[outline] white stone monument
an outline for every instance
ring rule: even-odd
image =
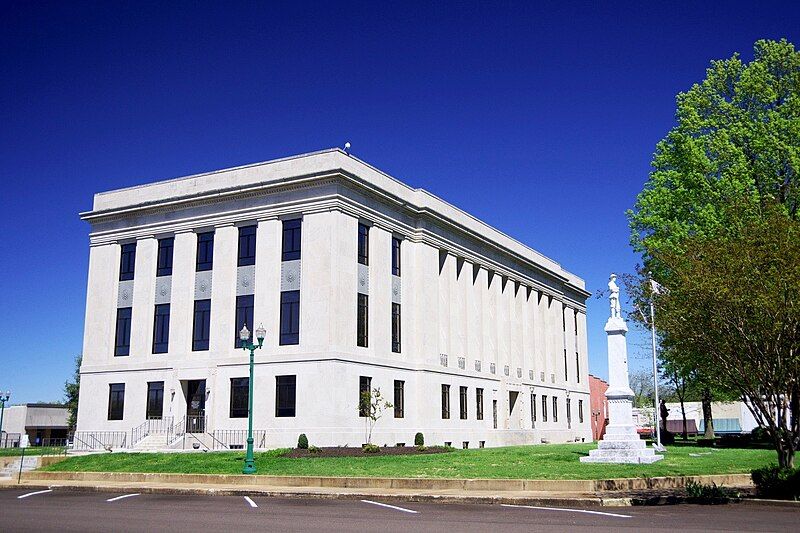
[[[614,463],[652,463],[662,459],[663,455],[656,455],[653,450],[646,447],[646,442],[639,437],[632,416],[632,402],[634,395],[629,384],[626,337],[628,329],[625,320],[621,317],[619,299],[619,288],[615,282],[616,274],[611,274],[608,286],[610,291],[610,316],[604,328],[608,336],[608,352],[609,386],[605,394],[608,400],[608,411],[609,423],[606,427],[604,437],[598,444],[598,448],[590,451],[589,457],[580,457],[581,462]]]

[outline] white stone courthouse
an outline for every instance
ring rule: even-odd
[[[92,210],[80,214],[92,226],[76,448],[187,447],[187,441],[212,450],[242,446],[247,428],[249,354],[239,347],[238,330],[263,326],[267,332],[263,348],[255,352],[253,416],[257,448],[294,446],[301,432],[316,446],[364,444],[365,419],[359,411],[360,393],[377,388],[393,405],[376,424],[372,440],[377,445],[413,444],[415,433],[423,432],[426,443],[470,447],[591,440],[585,301],[588,296],[583,280],[546,257],[422,189],[414,189],[338,148],[96,194]]]

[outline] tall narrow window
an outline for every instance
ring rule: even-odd
[[[579,423],[583,423],[584,421],[583,408],[583,400],[578,400],[578,411]]]
[[[120,270],[119,279],[121,281],[132,280],[134,278],[136,243],[129,243],[121,246]]]
[[[394,380],[394,418],[404,418],[404,381],[398,380]]]
[[[246,324],[250,331],[254,331],[255,327],[253,323],[254,305],[254,295],[244,295],[236,297],[236,306],[235,329],[234,333],[235,341],[235,348],[241,348],[243,343],[239,336],[239,333]]]
[[[392,241],[392,274],[396,276],[401,276],[401,257],[400,253],[401,247],[401,239],[393,236]]]
[[[401,308],[399,303],[392,303],[392,352],[399,353],[401,352]]]
[[[553,422],[558,422],[558,400],[556,396],[552,396],[552,404],[553,409],[552,416]]]
[[[358,295],[357,322],[357,346],[362,347],[368,347],[368,296],[360,293]]]
[[[450,385],[442,384],[441,389],[441,403],[442,419],[450,419]]]
[[[248,414],[249,390],[249,378],[231,378],[230,403],[230,418],[247,418]]]
[[[567,398],[566,401],[566,416],[567,420],[568,428],[571,428],[571,399]]]
[[[497,400],[492,400],[492,406],[493,424],[493,428],[496,429],[498,428],[498,415]]]
[[[468,408],[467,403],[468,399],[467,394],[467,386],[460,386],[459,390],[460,404],[460,419],[465,420],[468,418]]]
[[[299,344],[299,323],[300,291],[283,291],[281,295],[280,322],[280,330],[279,345],[294,345]]]
[[[580,383],[580,359],[579,354],[576,350],[575,356],[576,368],[576,378],[578,383]]]
[[[123,420],[124,406],[125,384],[109,384],[109,397],[108,416],[108,420]]]
[[[548,417],[547,408],[547,397],[546,395],[542,395],[541,400],[542,398],[542,420],[543,422],[547,422]]]
[[[159,304],[155,305],[154,320],[153,341],[152,354],[168,353],[169,335],[170,311],[170,304]]]
[[[568,372],[567,351],[565,347],[564,352],[564,377],[565,381],[568,381]]]
[[[359,395],[358,399],[359,413],[359,417],[367,417],[369,413],[369,404],[371,397],[371,377],[365,376],[360,376],[359,383]]]
[[[483,388],[476,388],[476,420],[483,420],[484,416],[483,403]]]
[[[158,240],[157,267],[157,276],[168,276],[172,275],[174,240],[173,236],[168,238],[163,238]]]
[[[296,375],[285,375],[283,376],[276,376],[276,406],[275,417],[295,417],[296,411]]]
[[[532,426],[534,426],[537,418],[537,415],[536,394],[531,393],[531,416]]]
[[[369,227],[364,224],[358,224],[358,263],[365,265],[369,265]]]
[[[132,312],[132,308],[128,307],[129,308],[118,308],[117,311],[114,356],[127,356],[130,352],[131,316]]]
[[[193,343],[192,347],[193,351],[201,351],[209,349],[210,318],[211,314],[211,299],[199,300],[195,301],[194,306],[193,333]]]
[[[213,265],[214,232],[206,232],[197,235],[196,271],[207,271],[212,269]]]
[[[301,256],[301,219],[295,219],[283,221],[282,248],[282,261],[300,260]]]
[[[256,226],[247,226],[243,227],[239,227],[238,250],[238,266],[246,266],[255,264],[256,243]]]
[[[146,419],[162,419],[163,409],[164,381],[160,381],[158,382],[148,382],[148,386],[146,410]]]

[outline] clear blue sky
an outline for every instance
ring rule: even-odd
[[[631,271],[637,259],[629,249],[625,213],[646,179],[654,145],[674,123],[674,95],[702,78],[710,60],[740,51],[749,59],[755,39],[786,37],[800,46],[800,3],[725,2],[716,7],[697,2],[645,8],[640,1],[618,6],[469,2],[436,7],[412,2],[349,4],[292,2],[288,8],[256,3],[152,2],[36,2],[0,3],[0,160],[2,240],[0,254],[0,389],[12,388],[14,402],[56,400],[82,346],[89,227],[76,214],[91,207],[94,192],[352,143],[354,154],[411,185],[427,189],[551,257],[584,278],[590,291],[605,287],[609,271]],[[605,301],[589,300],[590,372],[606,376]],[[643,344],[634,334],[632,351]],[[634,366],[647,363],[633,355]]]

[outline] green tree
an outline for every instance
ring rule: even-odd
[[[360,395],[358,410],[359,410],[359,415],[365,417],[365,438],[368,445],[372,444],[371,439],[374,427],[382,416],[384,410],[392,408],[393,404],[385,400],[382,395],[380,389],[377,387],[371,390],[365,390]]]
[[[78,401],[80,385],[80,369],[82,358],[81,354],[75,357],[75,371],[72,380],[67,380],[64,387],[65,395],[65,405],[69,410],[68,425],[70,430],[75,430],[77,419]]]
[[[628,212],[633,249],[643,254],[645,266],[663,285],[670,274],[658,260],[658,252],[677,252],[686,248],[685,238],[692,236],[710,236],[736,222],[729,219],[730,212],[725,209],[733,199],[746,199],[747,214],[756,214],[758,205],[777,202],[790,217],[797,219],[800,201],[800,54],[786,39],[780,41],[760,40],[754,44],[754,60],[745,64],[737,54],[726,60],[712,61],[704,80],[677,96],[676,125],[657,146],[652,163],[653,170],[633,209]]]
[[[656,325],[668,334],[662,339],[671,361],[681,368],[692,368],[713,380],[714,385],[745,400],[757,421],[770,435],[781,466],[793,466],[795,450],[800,446],[800,306],[800,222],[788,218],[782,209],[768,205],[759,216],[714,237],[694,236],[684,241],[685,251],[659,254],[658,258],[672,273],[669,289],[657,297]]]

